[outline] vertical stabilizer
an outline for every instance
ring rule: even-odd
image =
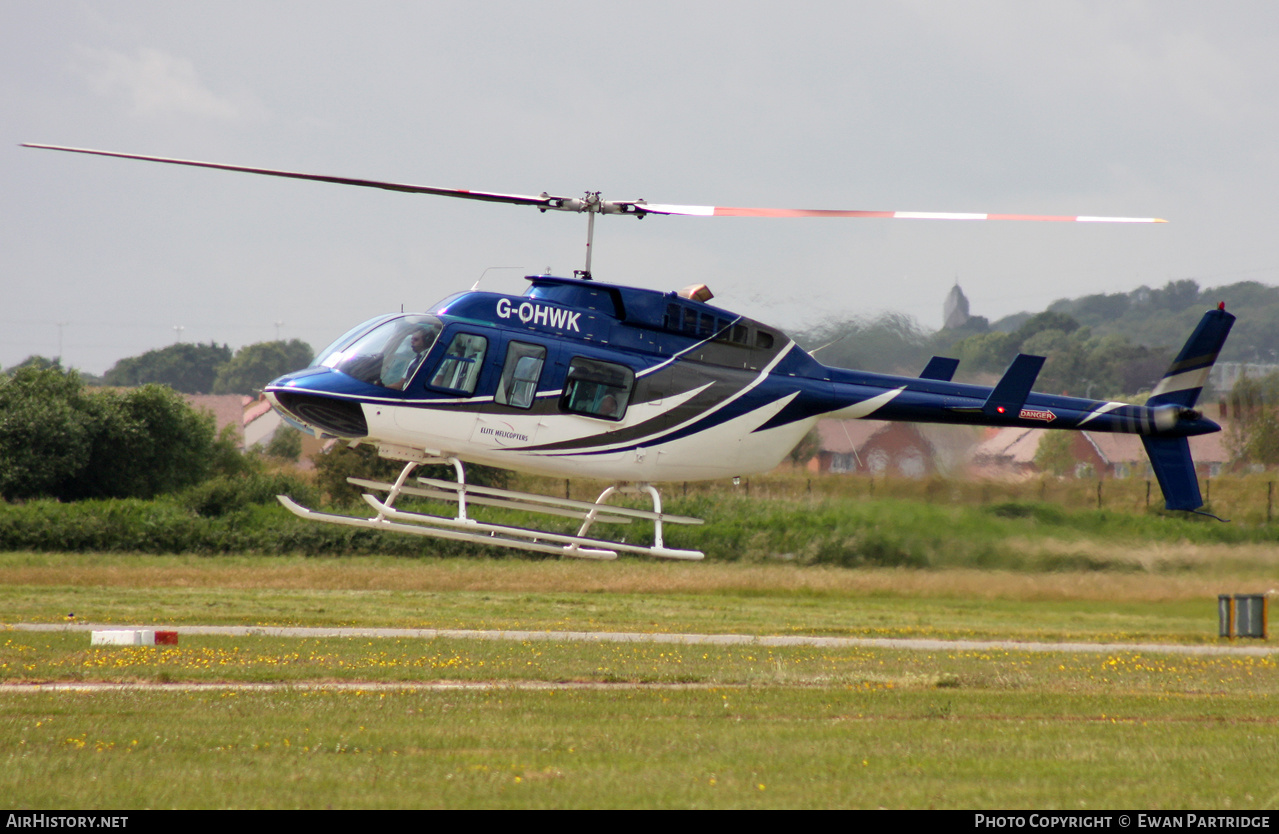
[[[1173,406],[1189,409],[1194,406],[1235,320],[1235,316],[1225,312],[1224,303],[1206,313],[1146,402],[1148,407]],[[1187,437],[1145,435],[1142,440],[1165,498],[1165,504],[1168,510],[1197,511],[1203,504]]]
[[[1156,387],[1147,402],[1146,406],[1175,405],[1193,407],[1223,346],[1235,319],[1233,315],[1224,311],[1224,302],[1217,309],[1206,312],[1189,339]]]

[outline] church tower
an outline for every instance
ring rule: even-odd
[[[962,327],[969,319],[969,302],[956,281],[946,298],[943,306],[944,320],[943,329],[952,329]]]

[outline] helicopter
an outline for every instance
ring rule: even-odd
[[[499,203],[587,214],[586,266],[572,275],[531,274],[523,296],[469,289],[449,296],[422,312],[384,314],[352,328],[319,352],[310,366],[269,382],[263,393],[287,422],[314,436],[374,446],[381,457],[404,463],[394,483],[352,478],[374,515],[361,517],[314,511],[281,494],[279,501],[300,518],[580,558],[610,560],[623,552],[676,560],[700,560],[703,552],[666,546],[664,524],[701,524],[701,519],[664,513],[657,483],[735,478],[775,468],[821,417],[1132,433],[1141,437],[1169,510],[1200,512],[1203,505],[1187,438],[1221,429],[1194,407],[1235,319],[1223,306],[1207,311],[1144,405],[1033,393],[1045,357],[1020,354],[993,387],[953,382],[959,359],[934,356],[916,378],[826,367],[779,329],[710,304],[713,295],[704,284],[666,292],[593,280],[591,258],[596,215],[728,217],[800,217],[1144,223],[1167,222],[1151,218],[721,207],[604,200],[597,191],[578,197],[510,194],[424,186],[51,145],[25,144],[29,147]],[[546,476],[594,478],[611,483],[594,502],[469,484],[466,463]],[[472,506],[493,506],[572,518],[580,524],[574,534],[482,522],[470,516]],[[622,524],[652,522],[652,544],[590,535],[597,524]],[[399,509],[401,495],[449,502],[450,515]],[[652,510],[612,505],[610,499],[625,492],[648,496]],[[452,466],[456,480],[411,476],[428,463]]]

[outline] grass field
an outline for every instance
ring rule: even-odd
[[[1239,809],[1276,807],[1279,790],[1267,767],[1279,745],[1279,654],[1184,655],[1150,650],[1058,652],[1025,649],[927,650],[422,639],[225,637],[185,635],[177,648],[89,647],[86,633],[8,631],[0,635],[0,681],[10,684],[98,682],[197,683],[196,689],[0,692],[0,803],[12,808],[716,807],[838,807]],[[1172,543],[1183,555],[1158,569],[1041,573],[972,570],[848,569],[783,564],[662,564],[629,560],[609,565],[518,559],[263,558],[0,553],[0,607],[7,622],[87,621],[118,624],[355,625],[366,626],[1058,640],[1087,644],[1137,640],[1199,647],[1216,643],[1216,594],[1265,591],[1277,581],[1273,554],[1244,544],[1220,553]],[[286,683],[270,691],[237,690],[238,683]]]

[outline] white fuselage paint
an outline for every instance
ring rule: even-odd
[[[424,440],[431,439],[427,453],[458,457],[469,462],[543,475],[652,482],[709,479],[761,473],[773,469],[816,422],[815,416],[763,431],[754,431],[782,410],[794,395],[783,397],[767,405],[694,434],[674,440],[655,439],[654,444],[608,444],[607,435],[598,439],[602,429],[618,432],[676,408],[702,391],[698,389],[665,398],[661,405],[638,403],[629,407],[625,420],[615,423],[578,415],[494,414],[382,404],[363,405],[370,435],[388,443],[422,449]],[[589,437],[598,437],[597,452],[533,451],[526,448]]]

